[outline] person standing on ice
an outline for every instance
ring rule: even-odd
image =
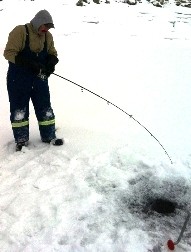
[[[55,131],[55,118],[53,110],[51,106],[48,82],[48,77],[54,72],[56,63],[58,63],[57,52],[54,46],[54,43],[52,35],[48,30],[55,27],[50,13],[46,10],[40,10],[30,22],[24,25],[18,25],[10,32],[4,52],[5,59],[8,60],[9,64],[7,75],[7,87],[10,105],[10,118],[17,151],[21,150],[23,146],[27,146],[29,139],[29,101],[32,100],[36,116],[38,121],[41,140],[46,143],[50,143],[54,145],[63,145],[63,139],[56,138]]]

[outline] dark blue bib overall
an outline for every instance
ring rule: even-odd
[[[12,126],[15,142],[24,142],[29,140],[29,102],[31,98],[33,104],[35,112],[39,125],[40,134],[43,141],[47,141],[55,138],[55,119],[53,111],[51,106],[50,99],[50,95],[49,91],[48,80],[43,80],[34,74],[29,68],[17,65],[9,62],[9,67],[7,75],[7,87],[9,96],[10,108],[10,118]],[[45,40],[44,47],[42,51],[38,53],[32,52],[29,45],[30,45],[29,40],[30,39],[27,25],[25,25],[26,29],[26,40],[24,49],[19,53],[24,57],[25,57],[29,60],[33,60],[40,63],[45,65],[48,55],[46,38]]]

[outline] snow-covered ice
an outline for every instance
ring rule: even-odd
[[[146,1],[135,6],[114,2],[97,5],[92,2],[83,7],[77,7],[74,1],[56,1],[49,3],[42,1],[0,1],[0,21],[1,25],[0,48],[1,79],[0,98],[1,103],[0,114],[0,252],[51,252],[55,251],[82,252],[129,252],[168,251],[166,244],[168,239],[176,240],[186,217],[186,211],[190,211],[191,191],[191,153],[190,148],[191,126],[191,83],[191,14],[188,8],[176,7],[172,3],[160,8],[154,7]],[[54,74],[49,79],[52,105],[56,116],[57,135],[65,138],[65,145],[61,147],[48,146],[40,141],[37,123],[31,103],[30,112],[30,141],[28,147],[23,147],[22,152],[16,152],[9,120],[9,105],[6,87],[6,73],[8,65],[3,56],[3,52],[9,32],[15,25],[28,23],[37,11],[46,8],[53,17],[56,29],[52,30],[60,61],[56,68],[55,73],[101,96],[131,115],[152,133],[150,134],[134,120],[114,106]],[[178,205],[174,213],[167,216],[153,211],[145,211],[156,198],[169,199]],[[190,221],[181,241],[176,247],[176,251],[191,251]]]

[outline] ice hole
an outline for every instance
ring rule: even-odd
[[[151,205],[151,210],[165,215],[166,214],[170,214],[175,212],[177,205],[176,203],[166,199],[162,199],[158,198],[160,199],[155,199],[152,201],[150,207]]]

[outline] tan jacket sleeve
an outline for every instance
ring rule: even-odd
[[[53,55],[58,56],[57,51],[55,48],[52,34],[49,32],[47,32],[47,48],[48,54],[49,54]]]
[[[20,26],[16,26],[9,34],[8,41],[5,48],[4,53],[4,55],[5,59],[13,63],[15,63],[15,57],[19,52],[23,50],[24,46],[24,43],[26,38],[25,31],[25,27],[21,25]]]

